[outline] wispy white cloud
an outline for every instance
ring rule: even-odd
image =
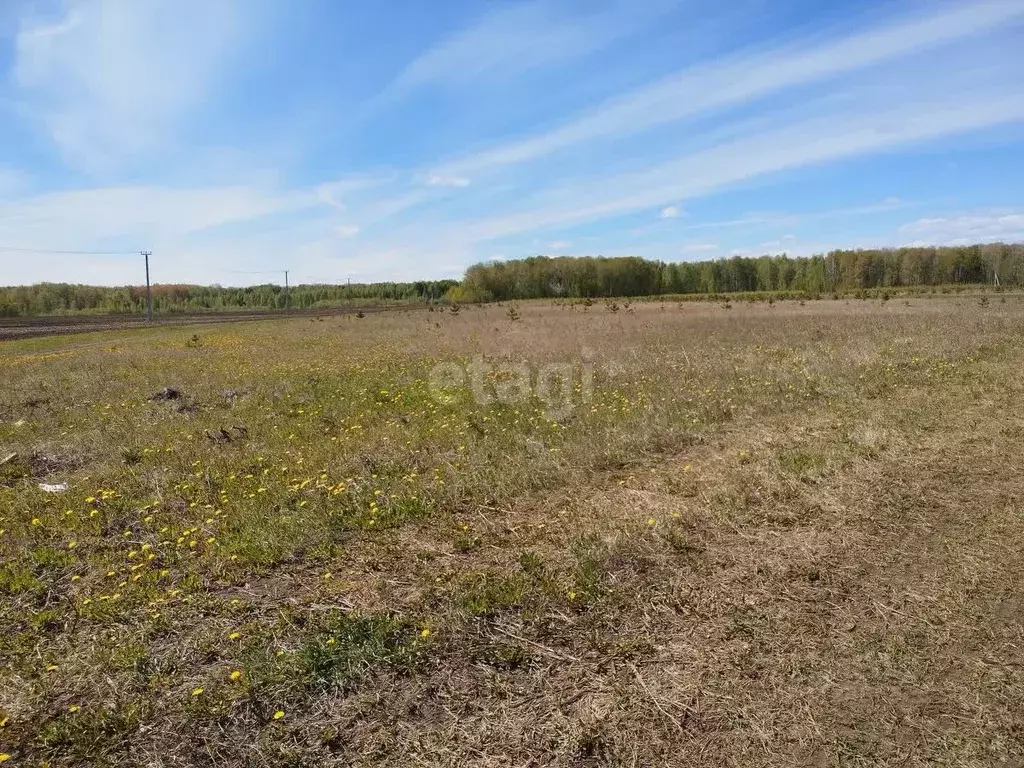
[[[323,208],[315,193],[307,191],[285,192],[243,186],[176,189],[160,187],[111,187],[46,193],[0,202],[0,244],[35,248],[78,249],[116,240],[133,248],[153,247],[214,228],[256,221],[268,217]]]
[[[914,238],[916,244],[955,244],[1000,241],[1016,241],[1024,239],[1024,213],[1017,211],[985,211],[916,219],[900,227],[900,234]]]
[[[824,210],[797,212],[772,212],[754,213],[738,218],[724,220],[706,221],[685,225],[683,229],[691,230],[708,229],[726,229],[750,227],[760,227],[766,225],[785,226],[836,218],[865,216],[890,212],[913,205],[896,197],[888,197],[876,203],[866,205],[838,207]]]
[[[797,239],[795,235],[787,234],[777,238],[759,243],[758,242],[757,249],[782,249],[791,247]]]
[[[781,90],[865,68],[893,58],[908,56],[925,49],[985,32],[1024,15],[1024,4],[1016,0],[988,0],[957,5],[943,4],[925,14],[819,44],[800,39],[769,51],[752,50],[722,61],[695,66],[618,97],[554,129],[446,163],[438,169],[438,174],[471,175],[496,167],[530,161],[583,142],[637,134],[663,124],[681,121],[714,110],[758,99]]]
[[[389,227],[385,234],[353,243],[350,253],[354,259],[372,263],[384,256],[390,264],[421,264],[425,254],[444,253],[452,263],[464,265],[476,261],[489,242],[589,224],[627,214],[698,198],[766,175],[878,152],[1024,120],[1024,95],[1010,82],[990,82],[989,73],[981,68],[972,79],[947,92],[945,85],[920,92],[917,100],[857,99],[830,103],[818,116],[791,123],[783,121],[766,131],[754,130],[729,142],[705,148],[631,172],[596,175],[520,197],[516,209],[506,203],[496,215],[472,218],[458,211],[452,219],[444,207]],[[802,222],[891,212],[912,204],[890,196],[876,203],[797,214],[768,213],[706,224],[710,228],[739,227],[753,224],[794,225]],[[778,245],[792,251],[799,245],[789,240]]]
[[[15,46],[14,79],[23,108],[41,124],[71,165],[89,170],[108,169],[140,153],[161,148],[195,108],[201,105],[222,70],[222,64],[234,49],[248,6],[236,0],[69,0],[64,15],[57,19],[22,18]]]
[[[245,187],[177,189],[139,187],[87,189],[38,195],[14,201],[0,201],[0,244],[13,247],[128,252],[152,249],[153,280],[160,282],[212,282],[234,284],[277,280],[276,275],[247,274],[251,271],[291,269],[293,279],[312,276],[339,281],[372,277],[390,268],[383,254],[373,263],[354,258],[354,248],[344,245],[358,235],[358,226],[338,221],[338,212],[321,201],[315,189],[286,191]],[[99,284],[123,284],[142,280],[135,257],[45,253],[4,266],[4,276],[16,282],[63,279]],[[10,253],[0,253],[0,262],[15,261]]]
[[[690,254],[705,253],[719,250],[719,246],[715,243],[706,243],[694,242],[692,243],[685,243],[679,248],[679,252],[683,254]]]
[[[534,196],[535,208],[459,225],[466,237],[485,240],[538,229],[576,225],[663,204],[669,200],[685,200],[763,175],[884,150],[964,132],[1024,120],[1024,94],[1015,88],[985,89],[981,83],[972,98],[965,93],[954,111],[945,97],[933,101],[891,105],[866,113],[837,113],[750,136],[657,165],[649,170],[603,178],[601,184],[588,183]]]
[[[660,214],[660,218],[666,219],[677,218],[681,215],[680,209],[675,206],[668,206],[661,209]]]
[[[8,168],[0,166],[0,199],[22,191],[28,185],[28,176],[23,172],[14,168]]]
[[[485,78],[489,81],[528,70],[541,68],[590,54],[642,27],[674,4],[669,0],[648,0],[641,5],[617,0],[590,4],[585,12],[550,0],[529,0],[500,5],[423,53],[406,66],[387,89],[385,98],[394,98],[414,88],[430,85],[457,86]]]
[[[389,189],[399,177],[394,173],[365,174],[353,175],[331,181],[322,182],[316,186],[315,194],[321,202],[340,211],[347,211],[353,199],[358,201],[365,193],[385,189]]]
[[[450,187],[461,188],[468,187],[471,182],[468,178],[456,176],[447,176],[436,174],[430,174],[427,179],[427,185],[437,187]]]

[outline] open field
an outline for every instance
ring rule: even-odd
[[[85,314],[0,318],[0,341],[35,337],[145,328],[150,325],[145,315]],[[380,306],[344,306],[306,310],[252,310],[242,311],[228,310],[154,315],[152,325],[167,326],[200,325],[299,317],[314,317],[385,311],[392,307]]]
[[[125,331],[160,325],[165,326],[235,322],[303,317],[325,317],[334,315],[424,308],[432,304],[459,304],[459,300],[450,298],[441,302],[435,297],[415,297],[398,299],[359,297],[347,299],[345,303],[297,306],[287,309],[274,309],[269,305],[244,308],[190,309],[182,307],[161,311],[157,308],[152,322],[146,320],[143,304],[136,312],[106,313],[95,310],[60,311],[52,313],[5,315],[0,304],[0,341],[58,335],[118,330]],[[569,302],[588,306],[615,301],[621,303],[652,301],[661,303],[703,301],[722,303],[764,302],[814,300],[830,296],[835,300],[908,299],[955,295],[958,299],[983,296],[995,299],[1018,296],[1016,289],[977,283],[893,286],[869,288],[845,288],[830,292],[797,290],[739,291],[720,293],[656,294],[631,297],[614,294],[615,298],[560,298],[559,303]],[[115,290],[84,287],[90,291]],[[296,292],[309,287],[297,285]],[[216,290],[195,287],[197,291]]]
[[[1024,303],[1014,296],[735,304],[647,302],[586,307],[541,303],[186,327],[12,341],[0,345],[0,462],[0,516],[0,753],[10,765],[223,766],[500,766],[1023,765],[1024,755]],[[519,371],[541,374],[527,395]]]

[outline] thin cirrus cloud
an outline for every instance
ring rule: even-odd
[[[408,64],[385,90],[384,98],[394,98],[413,89],[428,86],[454,87],[482,79],[491,81],[530,69],[540,69],[593,53],[650,23],[678,3],[671,0],[648,0],[640,4],[618,0],[608,3],[594,3],[592,9],[581,13],[563,5],[542,0],[529,0],[501,5],[427,50]]]
[[[262,190],[247,186],[185,189],[169,189],[154,187],[124,187],[43,193],[0,202],[0,243],[30,247],[43,242],[47,247],[75,249],[84,244],[106,243],[116,240],[136,250],[156,241],[168,242],[221,227],[322,208],[322,203],[314,193],[305,191],[285,192]],[[61,223],[55,232],[54,222]]]
[[[1024,5],[1018,0],[993,0],[968,4],[939,6],[939,10],[815,45],[795,40],[776,50],[747,52],[724,61],[694,66],[618,97],[550,131],[480,152],[442,165],[437,173],[470,175],[501,166],[528,162],[587,141],[636,134],[655,127],[759,98],[790,88],[865,68],[890,59],[899,58],[949,42],[977,35],[1024,16]]]
[[[931,244],[948,242],[952,243],[1024,239],[1024,213],[1013,211],[985,211],[934,217],[921,218],[903,225],[900,229],[901,234],[914,238],[915,242]]]
[[[1024,120],[1024,95],[1017,88],[987,89],[979,81],[972,97],[966,92],[957,94],[958,108],[951,111],[948,98],[937,92],[930,99],[869,110],[840,110],[831,115],[806,120],[742,138],[636,172],[605,177],[599,185],[589,181],[552,192],[540,192],[531,199],[533,206],[504,215],[459,222],[457,226],[441,230],[444,238],[480,243],[531,231],[570,227],[623,215],[674,200],[691,199],[759,176],[890,149],[905,145]]]
[[[715,243],[688,242],[690,243],[684,243],[679,249],[680,253],[685,254],[699,254],[713,252],[719,250],[719,246]]]
[[[105,170],[127,159],[164,148],[171,136],[203,102],[215,84],[225,62],[240,43],[249,7],[238,0],[220,0],[214,3],[193,0],[71,0],[64,15],[54,20],[23,15],[16,37],[13,77],[21,109],[46,130],[66,161],[78,169]]]
[[[471,182],[468,178],[456,176],[447,176],[436,174],[430,174],[427,179],[427,185],[437,187],[450,187],[461,188],[469,186]]]
[[[711,229],[727,229],[751,227],[766,225],[790,225],[812,221],[845,217],[854,217],[889,212],[908,206],[909,204],[897,197],[890,196],[876,203],[858,206],[849,206],[811,212],[793,213],[756,213],[733,219],[708,221],[686,225],[682,228],[688,230]]]
[[[28,181],[25,173],[16,169],[0,167],[0,199],[6,196],[14,194],[26,187]]]

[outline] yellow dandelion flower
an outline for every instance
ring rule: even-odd
[[[196,687],[198,688],[194,688],[192,692],[192,696],[197,696],[201,695],[204,691],[205,690],[201,687]]]
[[[431,632],[429,628],[423,628],[420,633],[421,637],[425,638],[429,637],[429,636]]]
[[[281,710],[279,710],[274,713],[273,718],[274,720],[278,720],[284,717],[285,716],[285,712]]]
[[[72,713],[76,712],[80,710],[80,706],[78,705],[72,705],[68,707],[68,711]]]
[[[656,525],[656,519],[652,517],[648,518],[647,523],[650,527]]]
[[[41,525],[41,520],[38,518],[33,518],[31,522],[33,526],[37,526]]]
[[[240,638],[240,632],[235,631],[229,634],[228,637],[229,640],[235,640]]]
[[[10,760],[10,754],[4,753],[0,753],[0,762],[5,762],[9,760]]]
[[[242,674],[241,670],[233,670],[230,675],[231,680],[237,681],[241,678]]]

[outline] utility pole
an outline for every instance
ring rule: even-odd
[[[289,308],[290,301],[289,292],[289,282],[288,280],[289,270],[284,270],[285,284],[285,300],[286,304],[285,309]]]
[[[145,257],[146,289],[147,317],[147,321],[152,322],[152,305],[150,281],[149,266],[149,256],[153,253],[147,250],[139,252]]]

